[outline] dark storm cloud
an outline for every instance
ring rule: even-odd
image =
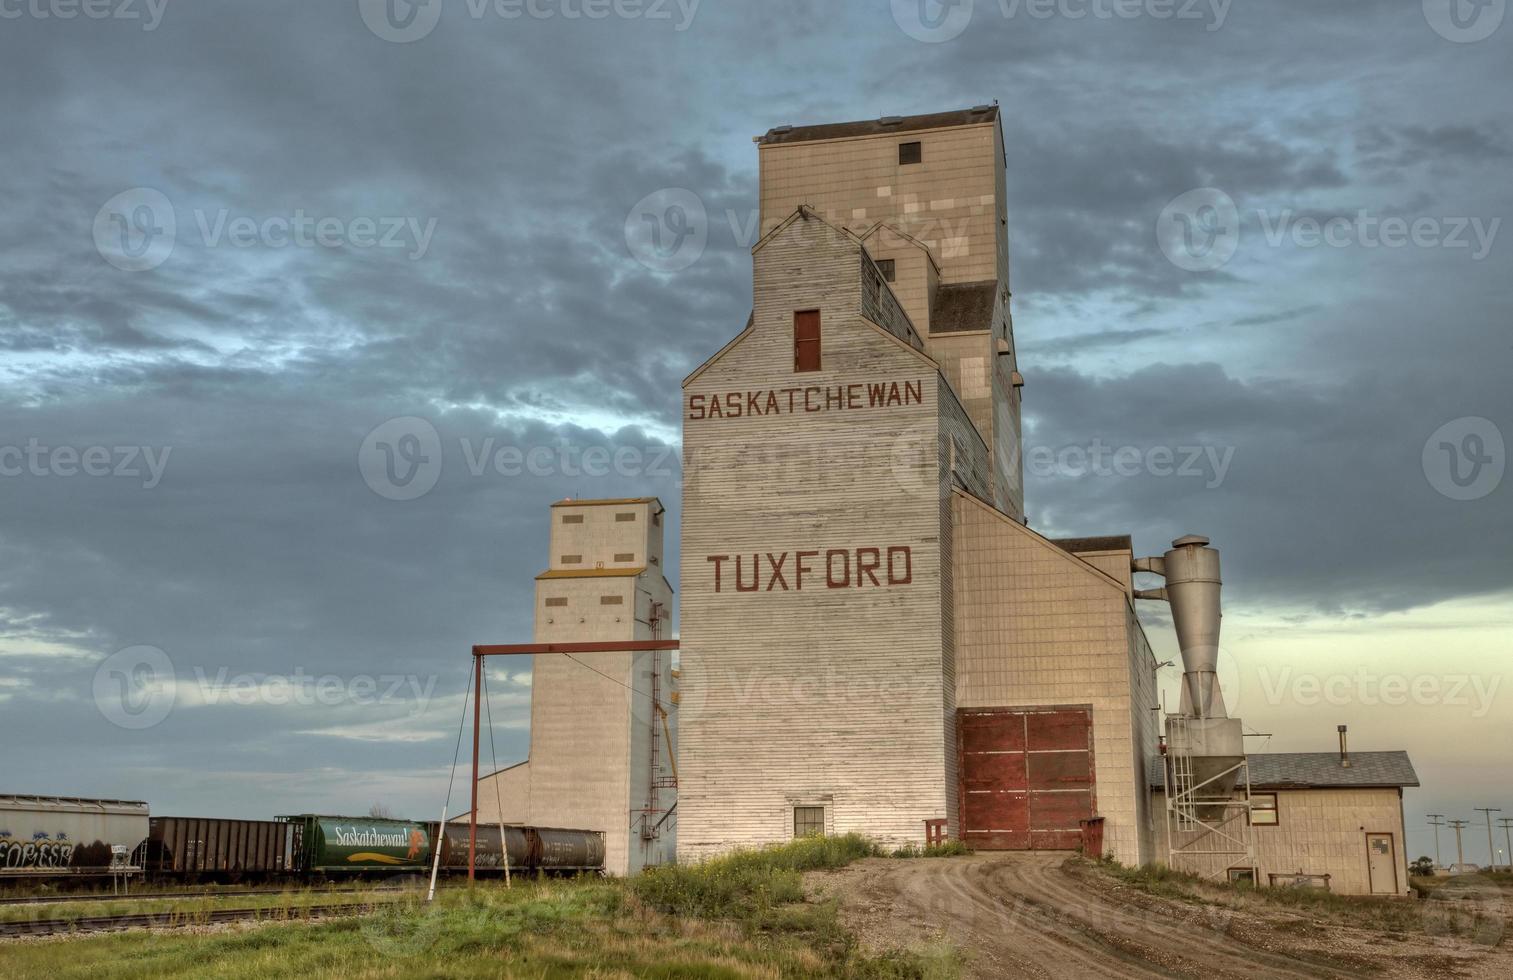
[[[1311,305],[1257,314],[1236,319],[1230,325],[1239,327],[1265,326],[1277,323],[1287,322],[1318,311],[1319,307],[1315,305]]]
[[[1431,164],[1439,169],[1461,163],[1479,163],[1504,159],[1508,156],[1507,135],[1503,128],[1489,124],[1452,124],[1442,125],[1363,126],[1356,134],[1355,143],[1361,166],[1386,178],[1402,179],[1404,169]]]
[[[1320,189],[1340,187],[1346,182],[1331,149],[1318,147],[1298,149],[1257,133],[1213,133],[1198,143],[1166,139],[1139,128],[1091,126],[1025,132],[1008,152],[1011,198],[1017,228],[1014,234],[1015,278],[1037,283],[1041,293],[1079,293],[1117,288],[1137,297],[1180,293],[1193,286],[1193,278],[1171,264],[1160,252],[1149,247],[1157,215],[1170,200],[1194,188],[1216,186],[1240,200],[1280,194],[1292,197]],[[1106,147],[1119,145],[1119,167],[1110,167]]]
[[[1507,490],[1463,506],[1435,494],[1418,467],[1422,442],[1443,420],[1506,411],[1506,251],[1473,268],[1451,255],[1255,252],[1207,276],[1180,272],[1155,249],[1154,222],[1168,200],[1197,186],[1221,186],[1241,205],[1252,246],[1258,207],[1321,216],[1356,207],[1502,212],[1495,176],[1508,147],[1505,112],[1445,93],[1502,91],[1508,70],[1488,46],[1455,46],[1432,34],[1414,4],[1231,4],[1224,25],[1011,20],[983,2],[971,30],[948,45],[917,44],[898,28],[886,5],[706,4],[684,32],[651,22],[474,19],[450,2],[435,33],[412,44],[385,43],[364,27],[353,3],[176,4],[153,32],[120,22],[9,20],[0,34],[0,82],[8,93],[0,175],[9,220],[0,224],[0,445],[169,451],[161,477],[50,475],[0,478],[0,627],[5,733],[57,752],[11,757],[16,789],[150,797],[157,809],[259,815],[290,808],[365,807],[380,796],[398,811],[429,812],[444,791],[471,644],[528,634],[534,574],[546,560],[545,505],[560,497],[659,494],[670,509],[668,569],[677,569],[678,468],[652,462],[678,430],[678,381],[738,331],[750,307],[749,221],[756,204],[754,135],[772,126],[1003,102],[1015,297],[1031,446],[1210,446],[1234,451],[1219,487],[1181,477],[1030,476],[1035,526],[1064,533],[1133,532],[1144,552],[1189,529],[1211,533],[1245,602],[1354,614],[1509,588],[1509,566],[1486,526],[1506,519]],[[426,249],[242,246],[206,237],[219,219],[290,219],[298,212],[343,222],[394,217],[435,224]],[[93,698],[100,658],[135,643],[161,647],[191,691],[159,726],[135,732],[113,727]],[[413,502],[383,499],[364,482],[356,452],[370,430],[398,415],[429,419],[442,440],[444,467],[434,490]],[[106,200],[135,186],[161,190],[178,220],[174,251],[158,269],[122,273],[97,255],[91,227]],[[646,196],[669,187],[693,192],[707,220],[707,246],[688,268],[659,273],[638,262],[625,242],[625,220]],[[412,676],[431,692],[390,705],[205,702],[227,678]],[[527,692],[511,666],[493,680],[501,762],[521,757]],[[554,461],[541,475],[497,473],[484,447],[543,448]],[[644,450],[641,462],[603,476],[580,475],[583,450]]]
[[[1461,596],[1505,593],[1513,588],[1513,556],[1481,545],[1488,526],[1500,520],[1502,505],[1493,499],[1464,503],[1446,499],[1433,488],[1420,461],[1423,442],[1443,418],[1425,423],[1421,405],[1393,394],[1414,382],[1410,374],[1348,377],[1330,386],[1283,380],[1243,381],[1215,364],[1155,364],[1116,378],[1094,380],[1072,371],[1051,370],[1037,375],[1026,441],[1027,492],[1032,524],[1051,534],[1133,533],[1138,551],[1160,554],[1181,533],[1206,533],[1232,558],[1226,565],[1226,593],[1258,608],[1300,606],[1319,616],[1399,610]],[[1097,444],[1112,452],[1127,446],[1141,455],[1122,473],[1108,460],[1101,471],[1083,457]]]
[[[1126,330],[1104,330],[1063,337],[1042,344],[1023,347],[1020,349],[1033,356],[1065,356],[1097,348],[1115,347],[1170,335],[1173,331],[1153,328]]]

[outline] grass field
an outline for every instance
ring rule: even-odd
[[[840,865],[878,852],[868,840],[852,837],[807,839],[760,851],[739,853],[696,866],[657,868],[630,880],[588,878],[519,882],[510,890],[495,882],[441,892],[430,906],[417,895],[401,894],[368,916],[306,924],[272,924],[204,932],[138,932],[71,939],[9,942],[0,947],[0,973],[9,978],[159,978],[163,977],[272,978],[317,976],[367,978],[572,977],[730,978],[796,976],[864,978],[953,977],[958,967],[948,950],[930,949],[878,957],[863,954],[838,923],[835,906],[804,900],[801,872]]]

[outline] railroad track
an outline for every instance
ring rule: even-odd
[[[281,921],[296,921],[333,916],[362,914],[373,909],[376,903],[341,903],[295,907],[222,909],[113,915],[67,919],[51,919],[0,923],[0,938],[85,933],[110,932],[136,928],[172,928],[252,920]]]
[[[107,893],[9,897],[0,898],[0,906],[58,904],[80,902],[101,902],[175,900],[203,898],[237,898],[245,896],[273,895],[290,893],[346,894],[385,890],[380,886],[357,888],[336,888],[312,890],[307,889],[297,890],[274,888],[231,891],[208,891],[154,892],[114,895]]]

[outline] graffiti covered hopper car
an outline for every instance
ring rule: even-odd
[[[431,852],[431,837],[425,824],[410,821],[365,817],[327,816],[305,814],[277,818],[284,821],[300,824],[303,828],[303,852],[302,869],[309,872],[333,873],[379,871],[424,871],[427,867]]]
[[[148,834],[148,803],[138,801],[40,796],[0,795],[0,877],[26,877],[106,874],[113,870],[113,850],[121,847],[128,856]]]

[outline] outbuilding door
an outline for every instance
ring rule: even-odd
[[[1393,837],[1390,833],[1366,833],[1369,882],[1371,894],[1397,894],[1397,865]]]
[[[960,822],[963,841],[973,848],[987,850],[1075,850],[1081,845],[1081,821],[1095,814],[1095,791],[1091,705],[1050,707],[959,709],[957,721],[960,783]]]

